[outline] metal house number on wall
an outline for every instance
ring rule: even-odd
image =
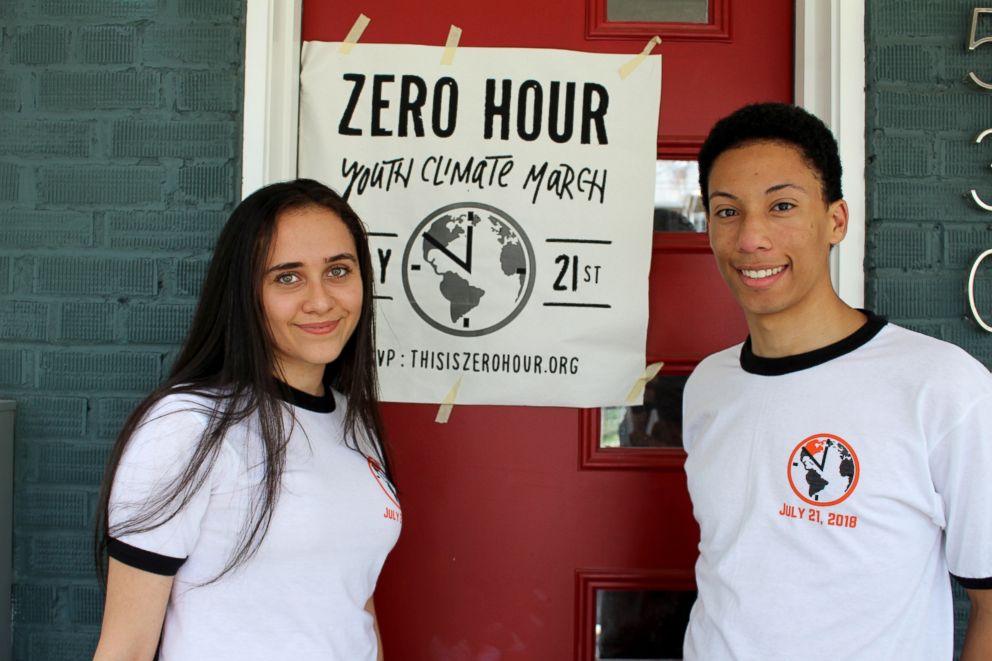
[[[968,282],[968,298],[972,314],[979,325],[987,332],[992,332],[992,326],[985,322],[977,309],[975,293],[975,279],[980,265],[986,257],[992,256],[992,249],[985,251],[978,256],[972,266]],[[992,36],[987,36],[976,40],[976,35],[979,18],[982,14],[992,14],[992,8],[973,8],[970,35],[968,43],[968,50],[973,51],[983,44],[992,42]],[[974,188],[970,192],[973,200],[979,207],[986,211],[992,211],[992,206],[983,201]],[[977,85],[986,90],[992,90],[992,84],[986,82],[977,76],[974,72],[969,71],[969,78]],[[992,129],[986,129],[980,133],[976,139],[976,143],[981,143],[983,139],[992,133]]]

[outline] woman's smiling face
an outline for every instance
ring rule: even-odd
[[[287,384],[304,391],[319,390],[325,366],[337,359],[356,328],[362,312],[363,288],[355,241],[344,222],[333,212],[321,206],[306,206],[285,211],[279,215],[264,272],[261,289],[261,304],[273,343],[274,373]]]

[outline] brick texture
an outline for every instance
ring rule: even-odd
[[[161,75],[155,71],[98,71],[52,71],[39,74],[39,89],[37,103],[39,108],[53,112],[129,109],[154,109],[161,101]]]
[[[867,153],[868,213],[866,233],[866,305],[903,323],[957,343],[990,366],[992,338],[971,319],[965,287],[972,262],[983,249],[992,247],[992,214],[976,206],[969,192],[974,188],[985,200],[992,200],[992,180],[988,177],[992,158],[992,138],[976,144],[977,135],[992,125],[992,96],[967,79],[968,70],[989,77],[987,52],[966,50],[973,4],[958,0],[877,0],[867,3]],[[992,295],[983,291],[990,287],[981,279],[978,284],[980,305]],[[980,26],[980,36],[992,32],[992,20]],[[992,307],[984,312],[992,318]]]
[[[35,292],[48,295],[85,294],[126,295],[150,295],[156,292],[155,264],[147,259],[134,259],[106,257],[102,258],[55,256],[39,258],[35,282]]]
[[[91,343],[93,344],[111,342],[115,340],[114,323],[116,311],[121,307],[119,303],[93,302],[64,302],[61,307],[60,331],[59,336],[60,340],[67,342]]]
[[[195,70],[182,72],[177,74],[177,106],[180,110],[231,111],[237,108],[239,101],[237,93],[238,89],[238,81],[227,74],[210,71],[203,71]]]
[[[65,661],[91,657],[100,625],[102,602],[93,567],[91,525],[108,451],[128,414],[159,381],[186,331],[210,251],[239,194],[245,0],[0,0],[0,367],[0,394],[16,400],[13,631],[14,658],[20,661]]]
[[[147,157],[198,158],[226,158],[234,149],[237,127],[228,122],[218,122],[208,123],[201,121],[177,122],[139,122],[128,120],[115,123],[113,127],[113,157]]]
[[[106,217],[106,237],[107,245],[114,248],[138,251],[193,251],[202,252],[211,249],[228,214],[222,212],[197,210],[188,212],[108,213]]]
[[[3,221],[0,225],[0,245],[15,245],[28,247],[32,250],[44,250],[54,248],[85,248],[93,245],[93,214],[70,211],[39,211],[24,209],[5,210]]]
[[[26,467],[21,477],[25,483],[34,483],[51,485],[72,484],[97,485],[101,480],[108,450],[107,444],[103,443],[96,445],[91,443],[62,441],[56,442],[38,441],[23,449],[18,457]],[[104,437],[108,442],[114,435],[109,434]],[[22,414],[19,407],[18,415]]]
[[[24,502],[17,508],[15,525],[22,528],[51,529],[72,529],[86,530],[92,521],[88,493],[74,489],[45,489],[33,488],[24,490]]]
[[[42,121],[15,121],[0,123],[0,142],[3,146],[4,153],[14,156],[24,156],[34,158],[56,157],[83,158],[91,156],[94,142],[94,126],[90,123],[63,121],[50,122]]]
[[[105,20],[112,21],[123,19],[129,19],[154,18],[160,10],[162,3],[158,0],[36,0],[34,14],[37,19],[42,20],[50,18],[77,18],[101,21]]]
[[[24,377],[24,351],[13,349],[0,349],[0,386],[18,386],[22,385]]]
[[[79,37],[79,49],[78,58],[81,63],[102,65],[121,64],[129,64],[134,62],[137,48],[137,28],[130,26],[89,26],[80,30]]]
[[[20,83],[20,78],[14,75],[8,73],[0,72],[0,112],[7,112],[19,110],[21,104]]]
[[[21,174],[23,169],[13,164],[0,162],[0,202],[17,202],[19,197],[20,188]]]
[[[968,192],[973,189],[992,202],[992,180],[989,175],[992,158],[992,138],[976,145],[977,134],[992,126],[992,95],[968,80],[968,71],[991,79],[988,45],[971,52],[967,48],[973,4],[962,0],[870,0],[866,2],[867,94],[866,99],[868,216],[866,220],[866,305],[910,328],[955,343],[992,368],[992,334],[986,333],[971,319],[966,292],[968,274],[975,256],[992,246],[992,213],[979,209]],[[969,607],[964,591],[955,587],[956,650],[959,654]],[[987,269],[978,284],[978,306],[992,320],[992,268]],[[978,36],[992,34],[992,21],[985,19]]]
[[[92,205],[112,207],[127,206],[153,206],[162,203],[165,172],[161,167],[151,166],[123,167],[119,166],[78,168],[69,166],[44,166],[38,170],[38,199],[41,204],[54,205]]]
[[[46,25],[37,25],[16,31],[13,37],[13,44],[10,59],[13,64],[49,65],[62,63],[66,61],[68,49],[69,33],[68,29],[62,26]]]

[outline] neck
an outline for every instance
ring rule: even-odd
[[[751,338],[752,350],[759,357],[776,358],[806,353],[835,343],[850,335],[863,325],[867,319],[863,313],[847,305],[831,291],[831,296],[826,300],[801,310],[792,309],[773,314],[761,315],[747,314],[747,322]]]
[[[302,371],[300,370],[289,370],[284,369],[275,371],[275,377],[284,383],[295,389],[314,396],[319,397],[323,396],[325,392],[325,387],[323,381],[323,369]]]

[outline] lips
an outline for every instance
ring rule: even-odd
[[[302,324],[296,324],[297,328],[307,333],[314,335],[325,335],[331,333],[338,327],[340,320]]]

